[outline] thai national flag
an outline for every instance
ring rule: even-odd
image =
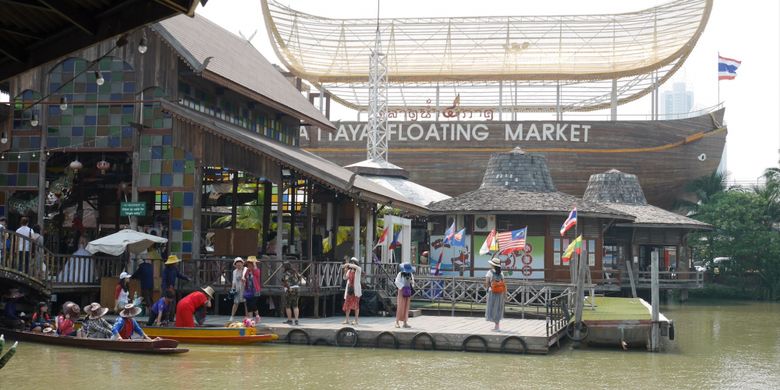
[[[563,236],[566,232],[577,224],[577,211],[575,207],[570,213],[567,218],[562,225],[560,231],[560,235]]]
[[[740,65],[741,65],[741,61],[725,57],[718,55],[718,80],[731,80],[735,78],[737,74],[736,72]]]

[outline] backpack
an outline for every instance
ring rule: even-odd
[[[494,276],[491,283],[491,292],[495,294],[501,294],[506,292],[506,286],[502,276],[498,279],[496,279],[496,275],[495,274]]]
[[[246,282],[246,286],[243,293],[243,298],[248,299],[253,298],[255,295],[254,276],[251,272],[247,272]]]

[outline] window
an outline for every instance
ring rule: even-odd
[[[604,245],[603,250],[603,256],[602,260],[604,269],[617,269],[624,258],[624,249],[622,245],[612,245]]]
[[[155,195],[154,210],[157,211],[169,211],[170,201],[168,192],[155,191]]]
[[[562,258],[571,240],[568,238],[560,239],[562,238],[553,238],[553,266],[569,266],[569,263],[562,263]],[[582,249],[587,257],[589,266],[595,266],[596,256],[596,249],[595,240],[591,239],[583,240],[583,247]]]

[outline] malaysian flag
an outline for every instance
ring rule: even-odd
[[[526,243],[527,227],[526,228],[515,230],[508,232],[502,232],[498,233],[498,243],[501,254],[508,254],[525,248]]]

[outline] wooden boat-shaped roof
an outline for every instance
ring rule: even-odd
[[[555,96],[545,98],[544,104],[540,103],[539,87],[555,88],[558,84],[575,96],[561,102],[569,110],[591,110],[609,107],[603,89],[611,90],[612,80],[617,80],[620,104],[636,99],[649,92],[656,83],[650,75],[655,74],[661,84],[678,69],[690,53],[704,30],[712,8],[712,0],[678,0],[639,11],[618,14],[527,16],[333,19],[312,15],[289,8],[273,0],[262,0],[266,28],[277,56],[292,73],[330,91],[336,99],[349,107],[362,109],[368,106],[368,58],[379,28],[382,52],[388,57],[388,108],[422,106],[432,95],[428,93],[416,98],[421,89],[438,85],[462,90],[469,87],[492,91],[492,95],[510,93],[509,84],[499,88],[498,82],[519,82],[521,87],[533,90],[535,98],[525,102],[514,93],[501,99],[505,108],[530,111],[550,111],[555,102]],[[490,101],[476,93],[474,98],[460,100],[462,104],[478,107],[498,106],[495,95]],[[441,100],[449,103],[454,97],[444,95]]]
[[[151,337],[162,337],[179,341],[183,343],[204,344],[231,345],[242,345],[266,342],[270,342],[278,339],[278,335],[271,333],[266,333],[258,334],[255,328],[202,327],[193,328],[171,327],[149,327],[147,326],[142,328],[145,333]]]
[[[0,329],[0,333],[5,334],[8,338],[20,341],[28,341],[56,345],[121,352],[147,353],[156,354],[174,354],[188,352],[189,349],[178,347],[179,342],[171,339],[147,340],[136,339],[130,340],[119,340],[71,337],[65,336],[58,336],[32,332],[7,329]]]

